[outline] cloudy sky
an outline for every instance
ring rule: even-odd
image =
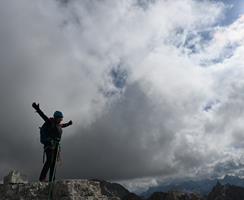
[[[1,0],[0,5],[0,87],[1,91],[0,172],[0,179],[11,169],[16,169],[27,175],[32,180],[37,180],[42,166],[42,147],[39,141],[39,127],[44,123],[31,107],[32,102],[39,102],[42,110],[50,117],[56,109],[63,111],[66,121],[73,119],[73,126],[65,129],[62,140],[62,163],[57,172],[59,178],[97,178],[122,182],[130,189],[146,188],[168,178],[191,177],[195,178],[208,177],[220,177],[226,174],[244,175],[244,58],[244,2],[240,0],[123,0],[119,1],[107,0],[35,0]]]

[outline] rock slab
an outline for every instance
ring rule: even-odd
[[[19,172],[15,170],[11,170],[13,171],[10,171],[8,175],[4,177],[4,184],[19,184],[23,183],[24,184],[28,183],[27,177],[23,175]]]
[[[85,180],[64,180],[60,181],[56,181],[53,185],[52,200],[120,200],[120,197],[113,195],[106,195],[102,193],[102,189],[99,181]],[[47,200],[50,186],[51,185],[47,183],[33,182],[35,183],[9,184],[0,184],[0,200]]]

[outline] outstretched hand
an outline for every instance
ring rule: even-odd
[[[68,125],[72,125],[73,123],[71,119],[68,123]]]
[[[35,101],[32,105],[33,108],[37,110],[39,110],[40,109],[39,104],[36,104]]]

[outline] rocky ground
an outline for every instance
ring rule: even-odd
[[[142,198],[133,193],[131,193],[125,188],[119,184],[100,180],[64,180],[56,181],[53,186],[52,200],[244,200],[244,188],[230,185],[222,185],[219,183],[214,187],[207,197],[202,197],[198,194],[182,192],[178,191],[160,192],[156,192],[152,194],[149,198],[145,199]],[[0,185],[0,200],[47,200],[50,188],[50,184],[37,182],[30,183],[22,176],[16,171],[12,171],[9,175],[4,178],[4,183]]]

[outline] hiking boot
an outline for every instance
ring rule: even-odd
[[[44,179],[39,179],[40,182],[49,182],[45,179],[47,178],[42,178]]]

